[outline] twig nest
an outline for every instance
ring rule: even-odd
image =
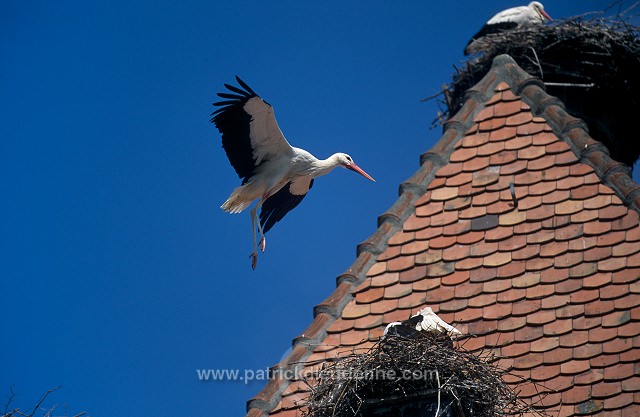
[[[372,415],[373,410],[386,413],[399,411],[406,412],[407,407],[418,408],[422,414],[429,412],[442,416],[453,415],[452,410],[461,410],[464,414],[459,415],[482,417],[487,416],[536,414],[541,415],[521,400],[501,378],[507,371],[497,367],[493,356],[472,354],[460,346],[455,347],[449,335],[441,333],[420,332],[416,337],[411,339],[390,335],[384,337],[365,353],[347,355],[325,366],[316,376],[315,381],[308,381],[312,390],[305,404],[305,415],[315,417]]]
[[[489,70],[495,57],[502,54],[508,54],[526,71],[544,81],[549,94],[556,96],[562,100],[570,114],[583,119],[588,125],[590,135],[607,146],[612,158],[631,166],[640,154],[640,142],[628,136],[636,132],[635,119],[640,110],[640,28],[623,21],[627,14],[609,18],[600,17],[588,19],[581,17],[555,22],[551,25],[508,31],[482,38],[482,51],[466,61],[462,68],[457,69],[447,87],[441,104],[445,106],[444,115],[433,123],[442,123],[458,112],[464,103],[465,92],[479,82]]]

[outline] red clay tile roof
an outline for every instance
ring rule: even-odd
[[[339,354],[371,346],[389,322],[403,320],[424,306],[431,306],[440,317],[473,337],[461,342],[468,351],[492,350],[513,373],[537,383],[520,386],[520,396],[561,417],[605,413],[612,416],[640,415],[640,186],[631,180],[627,167],[610,159],[604,146],[589,137],[584,123],[564,112],[561,102],[545,93],[542,82],[528,75],[507,56],[499,56],[485,78],[469,92],[462,110],[446,123],[443,136],[433,149],[423,154],[419,171],[402,185],[399,200],[379,218],[379,228],[370,239],[359,245],[357,261],[337,279],[337,290],[315,309],[314,323],[294,340],[292,353],[273,369],[311,368]],[[248,416],[298,416],[309,387],[304,383],[276,377],[248,405]],[[506,382],[514,384],[519,380],[510,376]]]

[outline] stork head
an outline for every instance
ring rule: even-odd
[[[541,2],[534,1],[529,4],[529,6],[536,14],[540,19],[542,21],[546,20],[551,21],[552,21],[552,19],[549,14],[548,14],[544,11],[544,7]]]
[[[355,164],[352,158],[348,155],[344,153],[338,153],[336,155],[338,163],[345,168],[353,171],[358,173],[371,181],[375,182],[375,180],[361,168]]]

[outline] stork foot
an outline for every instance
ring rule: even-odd
[[[263,236],[262,236],[259,242],[259,246],[260,246],[262,252],[264,252],[266,248],[266,238]]]
[[[254,271],[257,265],[258,257],[258,253],[255,251],[250,254],[252,269]]]

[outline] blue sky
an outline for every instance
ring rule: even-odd
[[[260,390],[265,382],[199,382],[196,368],[259,370],[278,363],[292,342],[312,321],[312,308],[334,291],[336,277],[354,262],[356,245],[376,231],[376,220],[397,198],[398,185],[418,168],[419,156],[437,141],[441,129],[428,129],[438,110],[434,102],[423,103],[419,100],[438,91],[462,62],[462,50],[470,36],[495,12],[519,4],[510,1],[420,2],[197,1],[25,2],[8,0],[0,3],[0,112],[0,177],[1,181],[0,230],[4,244],[1,253],[0,396],[4,397],[12,385],[17,395],[15,406],[28,407],[47,389],[62,385],[47,404],[59,403],[58,415],[87,411],[90,415],[171,416],[244,415],[245,402]],[[229,215],[218,208],[239,182],[222,149],[219,135],[208,119],[216,93],[237,74],[272,105],[287,140],[323,158],[337,151],[347,152],[378,181],[374,183],[341,169],[319,179],[307,198],[268,234],[267,252],[261,255],[256,272],[250,269],[251,236],[249,214]],[[607,7],[610,1],[545,1],[546,10],[557,19]]]

